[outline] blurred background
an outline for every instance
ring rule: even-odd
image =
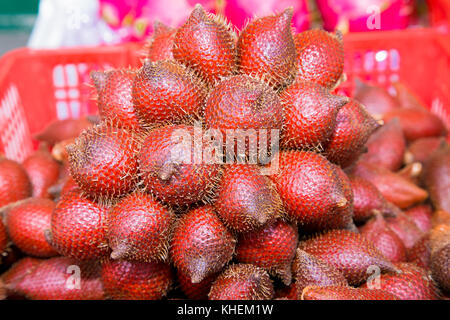
[[[208,11],[225,15],[238,28],[242,28],[250,18],[267,14],[290,6],[294,7],[294,26],[300,31],[310,28],[322,27],[328,30],[340,29],[342,33],[382,30],[386,30],[434,26],[438,26],[450,16],[450,0],[267,0],[263,1],[255,0],[40,0],[2,1],[0,3],[0,55],[14,48],[25,46],[36,48],[51,48],[106,44],[144,40],[152,31],[152,27],[156,18],[166,24],[176,27],[185,19],[196,3],[201,3]]]

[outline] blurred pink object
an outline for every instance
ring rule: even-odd
[[[242,29],[247,21],[256,16],[260,17],[281,11],[288,7],[294,7],[293,24],[299,32],[309,28],[309,14],[307,6],[307,0],[267,0],[263,1],[259,0],[99,0],[100,4],[100,15],[108,24],[112,28],[118,33],[122,41],[140,41],[145,39],[153,30],[153,24],[156,19],[165,24],[173,27],[177,27],[185,21],[196,4],[200,3],[207,11],[215,13],[221,13],[226,16],[229,21],[235,25],[238,29]]]
[[[310,24],[310,18],[307,4],[307,0],[263,0],[265,1],[257,0],[226,0],[225,3],[224,14],[228,19],[232,23],[240,30],[245,26],[246,22],[253,18],[255,16],[260,17],[280,12],[289,7],[293,7],[294,11],[293,20],[293,24],[297,31],[298,32],[303,31],[308,29]]]
[[[163,23],[170,26],[178,26],[186,20],[196,3],[201,3],[206,10],[214,12],[215,0],[194,1],[188,0],[99,0],[100,4],[100,14],[105,21],[117,32],[123,41],[137,41],[144,40],[153,30],[153,24],[156,19]]]
[[[412,0],[316,0],[318,8],[324,21],[324,28],[329,31],[333,31],[337,28],[344,33],[351,32],[381,30],[404,29],[409,25],[414,9],[414,1]]]

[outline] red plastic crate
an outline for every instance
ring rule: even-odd
[[[131,66],[135,67],[140,65],[139,45],[123,45],[121,46],[52,50],[42,50],[18,49],[7,54],[0,59],[0,149],[7,157],[21,161],[32,151],[35,145],[31,135],[44,128],[46,124],[55,119],[76,118],[82,115],[95,112],[96,108],[89,80],[89,71],[94,70]],[[348,80],[343,86],[351,93],[355,77],[389,88],[392,82],[400,80],[410,87],[434,113],[438,114],[450,129],[450,38],[432,29],[418,29],[416,30],[390,31],[348,34],[344,39],[346,55],[345,70]]]

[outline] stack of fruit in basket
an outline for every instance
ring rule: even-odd
[[[37,136],[45,144],[21,164],[0,158],[0,204],[3,218],[0,228],[0,251],[4,251],[0,291],[2,297],[37,299],[157,299],[168,298],[227,299],[440,299],[449,292],[450,208],[450,149],[444,137],[447,132],[441,120],[425,109],[417,98],[403,84],[395,84],[395,95],[360,82],[353,98],[337,95],[335,90],[343,80],[344,53],[341,36],[316,29],[296,34],[291,27],[292,10],[252,20],[238,35],[221,17],[208,14],[198,5],[183,26],[175,30],[158,23],[147,49],[149,55],[141,68],[92,73],[99,109],[98,124],[93,117],[55,122]],[[252,161],[251,138],[242,150],[233,146],[222,153],[226,138],[234,133],[230,129],[256,131],[259,144],[276,146],[276,133],[280,131],[280,150],[268,154],[269,161]],[[221,164],[225,158],[241,162]]]

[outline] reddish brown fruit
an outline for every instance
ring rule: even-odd
[[[302,300],[399,300],[395,295],[383,290],[375,289],[359,288],[345,287],[335,286],[323,287],[312,286],[305,288],[302,294]]]
[[[422,174],[423,170],[423,166],[422,164],[418,162],[414,162],[406,165],[400,170],[396,172],[398,175],[404,178],[417,185],[421,184],[420,183],[420,178]]]
[[[384,125],[373,133],[367,142],[366,146],[369,151],[361,156],[361,160],[396,172],[402,166],[404,154],[406,146],[406,142],[398,119],[393,119],[393,120]]]
[[[2,219],[0,219],[0,254],[1,256],[6,249],[7,249],[8,243],[9,242],[7,232],[5,227],[2,221]],[[1,259],[0,262],[1,264]]]
[[[399,273],[383,274],[381,275],[379,280],[380,289],[396,296],[402,300],[434,300],[439,298],[439,292],[432,279],[425,270],[411,263],[400,263],[395,265],[399,269]],[[367,284],[363,284],[362,288],[367,288]]]
[[[96,203],[74,191],[63,197],[57,204],[52,214],[51,227],[51,233],[47,235],[48,240],[51,244],[60,254],[82,260],[87,260],[100,258],[106,256],[109,252],[106,235],[108,209],[106,206]]]
[[[450,146],[446,145],[439,149],[431,156],[424,169],[423,175],[422,179],[430,195],[430,199],[435,209],[450,212]]]
[[[449,212],[442,210],[438,210],[434,212],[432,218],[432,225],[433,227],[438,225],[443,224],[450,226],[450,212]]]
[[[34,134],[34,138],[40,141],[46,142],[52,145],[58,142],[78,137],[83,131],[90,128],[99,120],[92,116],[87,116],[79,119],[74,119],[56,120],[52,122],[44,129],[40,132],[35,135]]]
[[[430,268],[431,250],[429,234],[426,234],[415,243],[414,246],[407,250],[407,262],[415,263],[418,266],[428,271]]]
[[[395,90],[395,96],[398,101],[399,105],[403,108],[408,109],[412,109],[427,110],[427,109],[424,104],[420,99],[420,98],[416,96],[408,86],[403,83],[399,82],[395,82],[391,84],[394,88]]]
[[[75,143],[75,138],[71,138],[73,139],[69,139],[61,141],[57,143],[52,147],[51,154],[53,158],[54,159],[59,162],[61,162],[65,167],[68,162],[69,155],[68,154],[66,147],[71,144]]]
[[[298,242],[298,234],[296,226],[294,226],[281,220],[279,220],[260,229],[243,234],[239,237],[236,249],[236,257],[239,263],[251,264],[265,269],[270,273],[278,275],[287,286],[291,283],[292,275],[291,265],[294,257]]]
[[[307,82],[297,81],[283,91],[280,98],[284,107],[284,120],[282,140],[283,145],[289,148],[313,148],[317,147],[321,149],[327,144],[335,128],[338,111],[348,102],[348,98],[340,96],[333,95],[325,88],[313,82]]]
[[[400,108],[398,101],[388,93],[385,89],[378,87],[369,85],[363,82],[356,78],[355,82],[356,86],[355,91],[353,96],[355,100],[359,101],[363,105],[364,105],[367,111],[368,112],[377,119],[381,118],[383,114],[389,111]]]
[[[236,241],[233,235],[227,229],[216,215],[211,206],[204,206],[190,211],[182,216],[175,226],[170,249],[171,258],[175,266],[185,274],[190,277],[193,283],[198,283],[210,275],[219,272],[231,259],[235,249]]]
[[[213,274],[207,277],[199,283],[192,283],[192,281],[189,277],[179,270],[178,270],[177,274],[179,283],[181,289],[188,299],[201,300],[208,300],[208,294],[210,291],[213,281],[217,278],[217,274]]]
[[[348,283],[343,274],[334,267],[330,265],[310,254],[300,249],[298,249],[292,266],[295,283],[294,282],[296,297],[294,298],[300,300],[303,290],[308,286],[317,286],[321,287],[330,286],[348,286]]]
[[[425,164],[433,153],[446,143],[444,137],[430,137],[426,138],[421,138],[414,141],[409,145],[407,150],[404,156],[404,163],[409,164],[415,162],[419,162]]]
[[[356,175],[366,179],[376,186],[386,200],[403,209],[419,203],[427,199],[428,195],[427,191],[418,187],[413,183],[397,174],[385,169],[366,162],[360,161],[354,169],[353,173]]]
[[[237,232],[245,232],[253,230],[262,226],[280,216],[282,211],[282,205],[281,200],[270,179],[266,176],[262,175],[259,167],[255,165],[242,165],[236,164],[226,166],[223,173],[221,182],[215,202],[215,207],[218,215],[227,226]]]
[[[237,44],[237,48],[238,64],[241,72],[250,75],[255,75],[268,81],[272,86],[276,87],[281,86],[289,82],[296,72],[296,50],[294,40],[292,34],[291,23],[293,12],[292,7],[277,15],[268,16],[253,20],[241,31]]]
[[[371,241],[368,240],[360,234],[345,230],[332,230],[327,233],[299,242],[299,248],[321,260],[342,272],[350,285],[357,285],[368,279],[369,273],[366,272],[370,266],[378,266],[382,271],[394,271],[396,267],[386,258],[382,254],[374,245]]]
[[[49,199],[29,198],[14,206],[6,213],[6,224],[9,236],[16,246],[26,254],[39,257],[49,257],[57,255],[57,252],[46,242],[44,231],[50,229],[52,213],[55,207],[55,203]]]
[[[354,216],[354,195],[352,185],[349,177],[340,166],[334,165],[335,170],[338,177],[340,181],[344,194],[345,198],[347,201],[346,205],[341,208],[342,214],[347,215]],[[346,229],[356,231],[356,227],[352,220],[346,227]]]
[[[161,262],[149,262],[151,263],[133,261],[117,260],[107,260],[102,265],[101,275],[106,297],[111,299],[120,300],[159,300],[165,296],[169,290],[173,282],[173,276],[172,271],[169,265]]]
[[[432,255],[431,260],[431,268],[433,277],[437,282],[441,288],[450,293],[450,245],[447,245],[436,252]]]
[[[230,136],[226,136],[227,129],[249,130],[250,129],[276,129],[281,130],[283,119],[283,112],[281,103],[276,93],[266,84],[258,80],[245,75],[236,75],[223,80],[211,91],[206,102],[205,111],[205,123],[208,128],[221,130],[224,140],[230,141],[234,144],[234,137]],[[255,135],[259,133],[261,132],[255,132]],[[236,132],[236,136],[240,132]]]
[[[159,199],[168,204],[181,206],[201,201],[207,202],[211,196],[214,188],[220,178],[220,166],[214,163],[210,164],[203,160],[197,161],[195,147],[191,140],[195,133],[194,127],[182,125],[172,125],[151,130],[144,140],[142,150],[139,159],[140,171],[143,184],[149,192]],[[177,138],[183,138],[182,142]],[[205,141],[203,146],[207,148]]]
[[[82,190],[91,196],[96,198],[111,197],[116,197],[127,194],[135,188],[138,178],[138,157],[140,146],[140,136],[133,132],[129,132],[123,129],[111,127],[102,124],[82,133],[76,140],[75,143],[67,147],[69,153],[70,169],[72,176],[77,182]]]
[[[169,27],[165,25],[159,21],[155,21],[153,27],[153,34],[150,40],[148,45],[148,49],[147,58],[154,62],[162,60],[173,60],[173,55],[172,50],[177,29]]]
[[[48,190],[53,184],[57,182],[60,174],[60,169],[59,165],[52,157],[45,146],[39,150],[35,152],[24,160],[22,164],[24,168],[27,172],[29,178],[32,185],[32,196],[40,198],[49,198],[51,197]]]
[[[325,154],[330,161],[339,165],[344,168],[348,166],[358,159],[364,148],[364,146],[371,135],[379,126],[379,125],[365,109],[363,105],[354,100],[351,100],[339,110],[336,120],[336,125],[332,134],[329,142],[325,149]]]
[[[280,153],[280,168],[277,174],[271,176],[282,199],[288,216],[298,221],[302,229],[310,231],[314,231],[337,228],[343,228],[352,223],[352,216],[348,209],[347,204],[350,200],[346,199],[342,184],[334,166],[322,156],[312,152],[302,151],[286,151]]]
[[[446,134],[445,126],[440,118],[427,110],[405,109],[396,109],[398,110],[393,110],[384,114],[383,119],[386,123],[395,118],[398,118],[405,136],[408,141],[413,141],[420,138],[441,136]]]
[[[435,226],[430,233],[430,244],[431,250],[430,265],[432,273],[433,278],[445,291],[450,292],[450,225],[441,224]]]
[[[0,208],[10,203],[27,198],[27,197],[31,196],[32,188],[31,183],[27,174],[23,166],[16,162],[12,160],[7,159],[0,156]]]
[[[197,4],[188,19],[178,30],[175,37],[173,51],[174,58],[181,63],[192,68],[198,72],[212,84],[224,77],[231,75],[234,70],[236,61],[235,52],[235,47],[236,35],[226,23],[222,17],[206,13],[201,5]]]
[[[91,72],[91,76],[97,91],[97,103],[101,120],[105,121],[119,127],[134,129],[139,127],[139,122],[136,116],[132,98],[132,85],[137,71],[130,69],[118,69],[104,72]]]
[[[368,240],[372,241],[376,248],[387,258],[393,263],[405,261],[406,259],[406,249],[404,244],[402,240],[398,237],[396,233],[391,230],[382,216],[378,211],[374,218],[366,223],[360,230],[361,235],[365,236]]]
[[[132,90],[132,94],[135,111],[139,119],[144,126],[160,122],[177,122],[199,116],[206,96],[206,90],[205,86],[197,76],[182,65],[172,60],[163,60],[165,61],[151,62],[147,61],[138,72],[134,81]]]
[[[378,211],[385,215],[393,215],[393,208],[389,205],[384,197],[376,187],[369,181],[363,178],[355,176],[352,176],[350,180],[354,196],[354,213],[353,217],[354,221],[359,223],[367,220],[374,215],[375,211]]]
[[[149,195],[142,193],[133,193],[124,198],[110,209],[108,216],[108,220],[107,235],[110,248],[112,249],[111,258],[116,259],[136,260],[146,262],[159,260],[164,261],[167,257],[170,233],[175,217],[171,210],[166,208],[155,200]]]
[[[414,222],[411,217],[400,211],[395,218],[387,218],[386,221],[390,229],[402,240],[404,244],[407,249],[411,248],[424,234],[418,227]]]
[[[411,218],[421,231],[425,233],[429,231],[431,228],[431,222],[432,210],[431,206],[427,205],[418,205],[407,210],[405,213],[407,215]]]
[[[47,260],[43,260],[32,258],[25,258],[16,263],[2,278],[4,282],[9,295],[18,295],[34,300],[100,300],[104,299],[103,287],[100,278],[100,265],[96,262],[79,262],[73,259],[64,257],[56,257]]]
[[[210,300],[265,300],[272,299],[274,295],[274,291],[273,284],[267,272],[263,269],[250,264],[233,264],[226,269],[214,282],[208,295]]]
[[[344,64],[344,49],[342,41],[338,36],[323,30],[315,29],[317,30],[309,30],[296,34],[294,38],[297,54],[297,78],[302,80],[315,82],[324,87],[331,88],[335,85],[342,76]]]

